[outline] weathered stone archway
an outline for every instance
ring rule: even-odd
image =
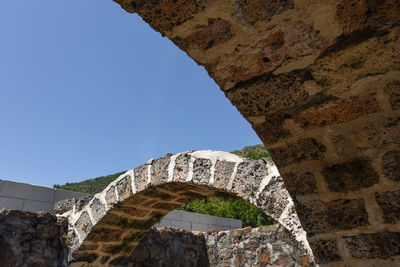
[[[145,164],[128,171],[113,182],[102,192],[96,195],[83,207],[75,207],[61,216],[68,216],[70,228],[69,239],[72,254],[76,261],[88,261],[92,264],[106,264],[116,259],[132,252],[140,240],[159,219],[169,212],[198,198],[209,196],[222,195],[229,193],[242,198],[254,204],[289,230],[295,237],[302,247],[310,251],[304,232],[300,225],[291,199],[276,167],[270,159],[263,159],[258,161],[240,157],[230,153],[213,151],[194,151],[165,156],[156,160],[150,160]]]
[[[353,266],[393,265],[400,262],[400,94],[400,2],[396,0],[223,0],[216,1],[200,0],[156,0],[152,1],[132,0],[114,0],[128,12],[137,13],[154,29],[170,39],[200,65],[204,66],[232,103],[250,123],[268,149],[279,169],[290,193],[296,204],[300,220],[307,234],[317,262],[327,264],[347,264]]]

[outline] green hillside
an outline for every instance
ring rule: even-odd
[[[71,183],[67,183],[64,185],[60,185],[56,184],[52,187],[56,188],[73,191],[91,194],[95,194],[104,190],[107,186],[109,184],[116,179],[122,174],[126,171],[122,172],[116,173],[111,175],[99,177],[82,181],[83,182]]]
[[[238,219],[242,221],[243,227],[249,226],[256,227],[263,225],[267,225],[276,223],[273,219],[269,217],[256,207],[248,202],[241,199],[226,197],[208,197],[208,198],[196,200],[180,208],[182,210],[216,216]],[[58,188],[68,190],[91,194],[95,194],[105,189],[107,185],[124,173],[125,172],[121,172],[110,175],[82,181],[77,183],[67,183],[64,185],[54,185],[54,188]],[[244,149],[231,152],[237,155],[258,160],[263,157],[268,157],[268,153],[263,145],[247,146]]]

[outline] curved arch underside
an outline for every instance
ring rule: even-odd
[[[293,202],[285,188],[283,181],[275,165],[270,159],[254,160],[240,157],[226,152],[208,151],[194,151],[165,156],[156,160],[150,160],[145,164],[126,172],[113,182],[102,192],[96,195],[79,211],[76,207],[61,216],[68,216],[71,240],[71,252],[77,260],[86,260],[81,255],[99,255],[98,261],[91,264],[100,264],[101,258],[107,258],[106,264],[122,256],[131,254],[141,239],[158,220],[171,211],[184,205],[196,199],[211,196],[222,196],[228,194],[242,198],[255,205],[268,215],[275,219],[292,233],[301,246],[311,254],[309,246],[296,214]]]
[[[278,167],[290,193],[296,203],[296,209],[303,227],[307,232],[317,263],[357,266],[391,265],[400,263],[400,249],[387,236],[400,237],[400,57],[400,2],[396,0],[223,0],[216,1],[200,0],[156,0],[152,1],[132,0],[113,0],[128,12],[139,14],[154,29],[167,37],[199,64],[204,67],[230,100],[250,123],[267,148]]]

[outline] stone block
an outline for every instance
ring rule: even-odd
[[[382,169],[385,177],[393,181],[400,181],[400,151],[390,151],[386,153],[385,153],[383,157],[382,158]]]
[[[274,144],[279,140],[291,136],[291,132],[283,127],[284,122],[287,117],[285,114],[279,113],[274,113],[264,117],[264,122],[252,125],[255,131],[257,132],[264,144]]]
[[[108,206],[111,207],[115,204],[117,203],[117,197],[115,191],[115,187],[113,186],[111,186],[106,193],[105,199],[107,203]]]
[[[326,150],[325,146],[319,143],[313,138],[304,138],[277,148],[269,149],[269,151],[274,161],[278,167],[283,167],[294,163],[298,163],[307,160],[320,160],[324,158],[324,154]]]
[[[175,161],[174,174],[174,181],[177,182],[185,182],[187,178],[189,169],[190,154],[186,153],[183,153],[177,157]]]
[[[262,180],[268,175],[268,169],[264,167],[266,166],[260,161],[249,160],[245,160],[239,164],[236,175],[233,182],[231,191],[246,200],[249,200],[250,197],[255,197],[256,193],[257,193]]]
[[[383,218],[386,224],[387,223],[396,223],[399,219],[400,221],[400,191],[392,191],[394,192],[376,193],[376,200],[382,211]]]
[[[317,191],[317,187],[315,178],[313,173],[311,172],[302,172],[301,171],[294,173],[295,172],[282,173],[282,176],[285,182],[286,187],[288,191],[294,194],[298,195],[302,195],[316,193]]]
[[[186,50],[189,48],[194,49],[207,50],[214,46],[225,42],[229,40],[232,36],[230,28],[230,23],[224,19],[218,18],[216,19],[212,18],[208,20],[208,24],[200,26],[198,30],[189,36],[184,38],[176,37],[171,40],[182,50]]]
[[[389,97],[389,101],[391,106],[393,110],[399,110],[400,108],[400,81],[393,81],[385,86],[385,90]]]
[[[151,173],[152,185],[157,185],[162,184],[167,182],[168,178],[168,169],[170,161],[171,154],[167,154],[167,155],[152,162]]]
[[[129,175],[127,175],[119,181],[116,185],[117,191],[119,196],[119,200],[122,201],[133,195],[131,181],[131,176]]]
[[[290,196],[289,195],[288,191],[284,189],[285,187],[282,177],[278,176],[279,177],[274,177],[270,180],[269,184],[265,187],[258,197],[257,202],[257,206],[261,208],[262,211],[270,216],[277,218],[279,218],[285,208],[289,202],[288,200]]]
[[[136,192],[139,192],[143,190],[147,187],[148,181],[148,166],[145,164],[134,169],[135,183],[136,188]]]
[[[41,211],[46,211],[52,213],[53,213],[53,210],[54,206],[53,202],[43,202],[31,200],[25,200],[22,210],[34,212]]]
[[[15,209],[22,210],[24,202],[24,199],[14,198],[0,196],[0,210],[1,208],[10,209]]]
[[[95,221],[96,222],[100,221],[106,213],[106,209],[105,205],[101,203],[99,199],[95,198],[94,199],[92,203],[91,202],[90,208],[92,212],[93,217]]]
[[[386,231],[372,234],[367,234],[349,235],[344,237],[345,242],[346,246],[349,250],[352,256],[356,258],[377,258],[386,259],[396,255],[400,255],[400,232],[390,232]]]
[[[302,223],[304,229],[310,237],[311,236],[317,233],[330,232],[328,231],[350,229],[365,225],[368,225],[368,215],[365,209],[363,199],[340,199],[330,202],[325,202],[318,200],[308,202],[298,203],[296,209],[298,216]]]
[[[254,24],[258,21],[270,21],[274,15],[279,14],[285,11],[285,10],[294,8],[294,1],[290,0],[291,1],[281,1],[277,0],[273,1],[255,0],[248,1],[244,0],[239,0],[238,3],[242,11],[243,15],[247,22]]]
[[[372,113],[380,111],[380,108],[377,101],[373,95],[367,95],[363,96],[353,96],[343,100],[335,102],[334,104],[330,103],[328,105],[321,107],[308,109],[295,116],[295,121],[299,123],[302,127],[307,129],[324,127],[324,126],[337,124],[353,120],[362,116]]]
[[[193,174],[192,181],[197,184],[208,185],[211,177],[211,165],[212,165],[211,161],[212,160],[199,158],[194,161],[193,166]]]
[[[223,161],[217,160],[216,165],[215,163],[214,183],[214,187],[222,189],[226,188],[228,184],[232,174],[234,170],[235,163],[233,162]]]
[[[74,226],[74,229],[78,232],[81,237],[81,238],[85,238],[90,232],[91,231],[93,226],[91,222],[90,218],[87,212],[86,211],[82,213],[77,221]]]
[[[238,83],[238,84],[226,93],[226,95],[237,108],[244,117],[267,115],[275,113],[279,111],[288,110],[292,109],[296,106],[305,101],[310,95],[304,90],[302,85],[306,79],[310,79],[307,71],[295,71],[289,74],[282,74],[277,76],[269,74],[264,74],[253,78],[247,81]],[[284,90],[285,94],[281,94]]]
[[[354,159],[354,160],[347,162],[339,164],[335,164],[324,168],[323,173],[327,183],[330,190],[336,192],[346,192],[358,190],[364,188],[369,187],[379,182],[379,177],[372,165],[370,160],[360,159]]]
[[[49,188],[21,183],[14,182],[6,180],[4,180],[1,187],[0,192],[0,196],[7,197],[11,197],[23,199],[27,199],[36,201],[49,202],[54,202],[54,190],[51,188]]]
[[[337,247],[336,240],[326,239],[320,239],[318,240],[310,240],[309,244],[310,244],[311,247],[315,257],[315,260],[317,264],[324,264],[342,260],[342,258],[339,254]]]

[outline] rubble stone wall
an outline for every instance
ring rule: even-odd
[[[59,218],[47,212],[41,212],[35,213],[16,210],[3,210],[0,211],[0,266],[15,267],[29,267],[33,266],[44,267],[57,267],[66,266],[68,253],[66,245],[68,241],[67,236],[67,232],[68,224],[66,218]]]
[[[112,266],[122,265],[145,266],[199,266],[203,267],[210,266],[238,267],[265,266],[315,266],[309,254],[299,244],[288,230],[281,226],[275,225],[251,229],[251,227],[226,231],[211,230],[206,233],[200,232],[192,232],[166,227],[156,229],[152,228],[144,237],[131,255],[114,261],[109,264]]]
[[[251,227],[226,231],[211,230],[207,232],[193,232],[169,227],[151,228],[140,241],[132,253],[108,261],[109,256],[102,257],[101,261],[97,262],[97,257],[91,254],[81,254],[81,257],[85,257],[85,262],[67,264],[67,246],[71,241],[67,235],[67,224],[66,220],[45,212],[36,213],[13,210],[3,210],[0,215],[0,266],[15,267],[25,267],[36,266],[40,267],[97,266],[104,264],[108,266],[152,266],[156,267],[171,266],[199,266],[203,267],[212,266],[239,266],[243,267],[258,266],[315,266],[308,252],[285,227],[279,225],[267,226],[252,229]]]
[[[371,264],[392,266],[394,261],[399,265],[400,255],[394,245],[387,244],[382,237],[399,235],[400,227],[399,203],[400,183],[400,2],[396,0],[222,0],[215,1],[201,0],[192,1],[182,0],[168,1],[115,0],[126,11],[139,14],[152,28],[167,37],[199,64],[203,66],[242,115],[248,120],[271,154],[295,203],[299,217],[319,263],[328,264],[347,264],[351,266]]]
[[[274,164],[270,159],[252,160],[229,153],[216,151],[193,151],[173,155],[169,154],[156,160],[150,160],[145,164],[126,172],[105,188],[103,192],[95,195],[92,199],[83,201],[77,200],[71,209],[58,216],[69,218],[70,259],[78,265],[90,262],[94,264],[106,264],[123,259],[131,254],[141,239],[150,229],[153,225],[169,212],[196,199],[211,196],[220,196],[229,195],[242,198],[257,206],[265,213],[275,219],[293,235],[298,243],[311,255],[311,250],[306,239],[306,234],[300,224],[292,201]]]

